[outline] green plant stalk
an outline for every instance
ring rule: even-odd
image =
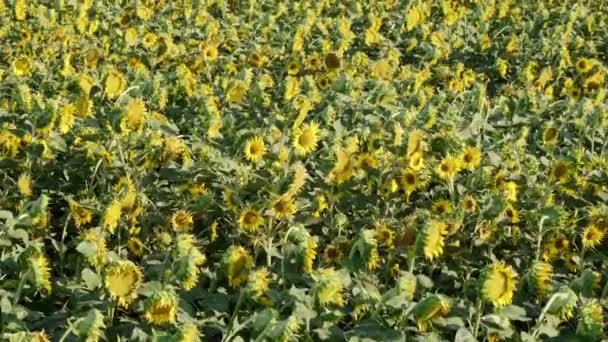
[[[228,326],[226,333],[226,338],[223,338],[222,341],[229,341],[234,333],[231,333],[232,328],[236,319],[239,310],[243,302],[245,295],[245,291],[241,290],[235,307]]]
[[[484,307],[484,303],[482,299],[478,299],[476,307],[476,316],[474,328],[473,333],[474,338],[477,340],[477,338],[479,331],[481,320],[481,316],[483,312]]]
[[[537,244],[535,260],[538,261],[540,260],[541,250],[541,246],[543,234],[543,229],[544,221],[548,218],[547,216],[543,216],[540,221],[539,224],[537,240]]]
[[[13,299],[13,303],[12,306],[15,307],[19,302],[22,290],[31,272],[29,269],[23,275],[20,280]]]

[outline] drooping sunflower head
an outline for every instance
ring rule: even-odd
[[[292,215],[296,212],[297,208],[292,197],[282,196],[273,202],[271,208],[271,212],[273,216],[281,220],[287,220],[292,217]]]
[[[427,259],[431,260],[442,255],[443,254],[444,240],[447,233],[447,225],[441,221],[431,220],[426,226],[424,230],[418,235],[416,243],[418,251],[420,251]]]
[[[173,251],[173,271],[175,278],[185,290],[190,290],[195,286],[198,281],[201,266],[206,260],[205,255],[195,245],[196,240],[194,236],[190,234],[179,234],[176,239],[175,249]]]
[[[414,153],[422,153],[424,148],[423,143],[424,145],[424,132],[421,130],[414,130],[409,133],[407,144],[407,156],[411,157]]]
[[[86,255],[87,261],[95,267],[100,267],[104,265],[106,261],[106,255],[107,251],[105,238],[98,230],[94,229],[90,229],[85,231],[81,233],[81,238],[83,242],[90,244],[95,247],[95,253],[90,255]]]
[[[144,101],[139,98],[131,99],[123,112],[120,123],[120,128],[123,133],[136,132],[140,132],[144,125],[146,117],[146,107]]]
[[[480,283],[480,293],[483,299],[491,303],[496,307],[500,307],[508,305],[512,302],[513,295],[517,284],[516,275],[513,269],[509,266],[502,262],[497,262],[487,266],[482,275]]]
[[[112,234],[114,233],[118,224],[120,220],[122,207],[121,202],[117,200],[113,200],[108,206],[104,212],[102,219],[102,225],[106,230]]]
[[[243,151],[245,155],[246,159],[252,162],[258,162],[262,160],[266,152],[266,147],[264,142],[262,138],[258,136],[256,136],[247,140]]]
[[[551,296],[556,297],[549,306],[547,312],[551,314],[559,317],[562,321],[568,320],[573,317],[575,307],[578,299],[576,293],[568,287],[563,287]]]
[[[196,325],[191,323],[187,323],[180,327],[178,332],[173,335],[174,341],[179,342],[200,342],[200,333]]]
[[[248,291],[251,295],[254,300],[258,299],[265,295],[270,283],[270,273],[268,269],[263,267],[250,273],[248,277],[247,288]]]
[[[528,278],[530,287],[541,297],[546,296],[551,290],[551,280],[553,272],[553,268],[551,264],[544,262],[539,261],[533,264]]]
[[[579,322],[576,330],[577,334],[590,338],[590,340],[599,340],[603,335],[604,325],[603,310],[601,304],[595,298],[583,305],[580,311]]]
[[[184,232],[188,231],[192,229],[193,222],[193,218],[191,213],[186,210],[181,209],[174,212],[171,217],[171,222],[173,230],[177,232]]]
[[[36,289],[46,294],[50,293],[51,289],[51,280],[49,262],[46,256],[42,253],[38,252],[34,252],[28,257],[29,268],[32,275],[30,278],[32,282]]]
[[[144,317],[148,323],[158,325],[175,322],[177,314],[178,300],[177,296],[171,291],[164,290],[156,292],[146,300],[144,307]]]
[[[519,213],[517,209],[510,203],[508,203],[504,211],[504,215],[509,222],[514,224],[519,223]]]
[[[473,170],[480,164],[481,160],[481,151],[477,148],[473,146],[468,146],[462,153],[460,158],[463,167],[469,170]]]
[[[84,319],[79,322],[76,327],[76,332],[79,337],[84,341],[89,342],[96,342],[100,340],[102,332],[105,327],[103,314],[99,310],[95,309],[91,309],[87,314]]]
[[[31,197],[33,193],[32,190],[32,182],[31,177],[28,173],[24,173],[19,176],[19,177],[17,181],[17,188],[20,194],[24,196],[25,197]]]
[[[257,231],[258,227],[262,224],[264,220],[261,214],[257,210],[252,207],[246,207],[240,212],[239,216],[238,223],[241,228],[247,230],[245,231],[253,232]]]
[[[420,331],[427,331],[431,327],[433,319],[446,315],[451,310],[451,301],[446,297],[438,294],[434,294],[427,297],[418,303],[416,305],[414,309],[414,317]]]
[[[141,284],[142,278],[142,273],[139,267],[129,260],[121,260],[110,263],[106,266],[104,274],[104,285],[106,290],[111,298],[116,301],[119,306],[126,307],[137,298],[137,292]]]
[[[604,237],[604,231],[599,228],[594,224],[590,224],[582,231],[581,236],[581,241],[584,248],[595,248],[600,244]]]
[[[335,305],[340,307],[344,305],[344,298],[343,293],[345,285],[344,281],[341,276],[340,273],[336,272],[334,268],[320,268],[313,272],[312,276],[315,281],[315,296],[317,303],[321,306]]]
[[[294,131],[293,146],[297,154],[303,156],[311,153],[315,151],[317,147],[319,140],[319,125],[315,122],[305,124],[298,128]]]
[[[407,301],[412,301],[414,297],[416,291],[417,285],[417,279],[414,274],[408,272],[404,272],[399,276],[398,287],[400,296]]]
[[[439,177],[443,179],[452,179],[460,170],[462,165],[460,160],[452,155],[448,154],[442,159],[437,167],[436,172]]]
[[[233,245],[225,252],[222,261],[227,278],[230,287],[237,287],[246,281],[250,270],[253,265],[253,259],[247,250],[240,246],[235,246]]]

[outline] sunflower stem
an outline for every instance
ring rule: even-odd
[[[20,280],[13,299],[13,303],[12,306],[14,307],[18,304],[24,285],[30,274],[30,270],[28,269],[23,275]]]
[[[538,261],[540,260],[541,250],[541,246],[543,234],[543,229],[544,221],[549,217],[547,216],[543,216],[540,221],[539,223],[539,227],[537,237],[537,242],[536,255],[535,260]]]
[[[473,335],[476,341],[479,331],[481,319],[481,316],[483,312],[484,307],[484,303],[482,299],[478,299],[476,309],[476,317]]]
[[[242,304],[243,300],[245,296],[245,291],[241,290],[235,307],[228,326],[226,333],[226,338],[222,339],[222,341],[229,341],[232,337],[231,331],[236,319],[239,310]]]

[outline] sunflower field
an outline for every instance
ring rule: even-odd
[[[475,0],[264,1],[204,0],[0,0],[0,340],[12,342],[47,341],[136,341],[181,342],[208,341],[599,341],[608,339],[608,113],[606,74],[608,70],[608,5],[602,0],[573,1]]]

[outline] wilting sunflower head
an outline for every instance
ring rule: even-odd
[[[501,307],[511,304],[513,295],[517,284],[516,275],[512,268],[502,262],[498,262],[491,265],[487,266],[482,275],[480,285],[480,290],[482,298],[496,307]]]
[[[309,236],[299,242],[299,254],[301,255],[302,263],[302,271],[306,273],[310,273],[313,268],[313,264],[317,254],[317,242],[313,237]]]
[[[126,260],[120,260],[108,264],[105,269],[104,284],[106,290],[112,299],[116,301],[118,305],[124,307],[128,306],[131,302],[137,298],[137,292],[141,284],[142,278],[141,270],[133,262]]]
[[[432,294],[421,301],[414,307],[414,316],[418,327],[420,331],[427,331],[432,324],[433,319],[446,315],[451,310],[451,302],[449,298],[438,294]]]
[[[575,307],[578,299],[576,293],[567,287],[563,287],[552,295],[552,298],[548,300],[549,305],[547,309],[547,312],[553,315],[558,316],[562,320],[568,320],[573,317]]]
[[[553,267],[548,263],[540,261],[533,264],[528,277],[529,284],[536,294],[542,297],[546,296],[551,290],[551,280],[553,272]]]
[[[256,136],[247,140],[243,151],[245,155],[246,159],[252,162],[258,162],[262,160],[266,152],[266,147],[264,142],[262,138],[258,136]]]
[[[50,274],[49,262],[46,256],[39,252],[33,252],[28,258],[29,267],[31,274],[32,274],[30,278],[32,282],[36,289],[46,294],[50,293],[51,289]]]
[[[100,340],[103,328],[105,328],[104,320],[104,316],[99,310],[95,309],[91,309],[85,318],[78,323],[76,332],[79,337],[84,341],[89,342],[96,342]]]
[[[250,270],[253,265],[253,259],[247,250],[240,246],[235,246],[233,245],[225,252],[222,261],[227,279],[230,287],[237,287],[246,281]]]
[[[426,226],[424,230],[419,234],[416,242],[417,248],[427,259],[431,260],[442,255],[443,254],[444,240],[447,233],[447,226],[445,223],[435,220],[431,220]]]
[[[108,206],[104,212],[102,219],[102,226],[112,234],[114,233],[117,226],[120,220],[121,213],[122,207],[120,201],[114,199]]]
[[[176,239],[176,244],[173,253],[173,269],[175,278],[185,290],[190,290],[195,286],[198,281],[201,266],[206,260],[205,255],[194,245],[196,241],[193,235],[187,234],[180,234]]]
[[[599,340],[603,335],[604,324],[603,311],[601,304],[595,299],[593,299],[584,304],[580,311],[579,322],[576,330],[577,334],[590,338],[590,340]]]
[[[405,272],[400,275],[399,279],[398,284],[399,293],[402,298],[407,301],[412,301],[414,297],[416,291],[417,283],[417,279],[411,272]]]
[[[144,307],[144,317],[148,323],[158,325],[175,322],[177,314],[178,299],[174,292],[164,290],[154,293],[151,297],[146,300]]]
[[[315,296],[317,303],[321,306],[335,305],[336,306],[344,306],[344,301],[343,292],[345,284],[339,272],[336,272],[334,268],[321,268],[316,270],[312,274],[313,280],[315,280]]]
[[[188,211],[180,209],[174,212],[171,217],[171,222],[173,230],[177,232],[184,232],[188,231],[192,229],[193,221],[192,214]]]
[[[187,323],[180,327],[178,332],[173,335],[174,341],[179,342],[200,342],[200,333],[196,325],[191,323]]]
[[[293,146],[297,154],[303,156],[309,154],[313,152],[317,149],[319,138],[319,126],[316,122],[312,122],[304,125],[295,130],[293,136]]]
[[[255,301],[265,295],[270,283],[270,273],[268,269],[263,267],[250,273],[248,277],[247,285],[247,289]]]
[[[247,230],[245,231],[253,232],[257,231],[258,227],[262,224],[264,220],[261,214],[255,209],[251,207],[247,207],[243,209],[239,215],[238,223],[241,228]]]
[[[599,228],[594,224],[590,224],[582,231],[581,236],[581,241],[584,248],[595,248],[600,244],[604,237],[604,231]]]
[[[91,255],[87,255],[87,261],[92,265],[96,267],[100,267],[104,265],[106,260],[106,251],[107,253],[106,242],[104,236],[97,231],[99,230],[92,229],[82,232],[81,237],[82,241],[92,244],[95,248],[95,254]]]

